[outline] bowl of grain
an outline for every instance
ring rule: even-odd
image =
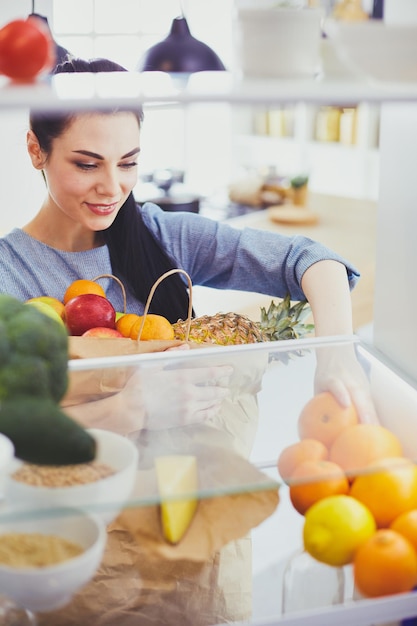
[[[104,523],[99,517],[77,510],[65,508],[51,518],[45,512],[37,517],[10,510],[3,514],[0,523],[0,591],[21,608],[36,612],[44,612],[51,611],[66,605],[77,591],[91,580],[101,562],[106,542],[106,533]]]
[[[50,466],[36,465],[15,461],[15,466],[5,479],[5,491],[6,501],[14,507],[30,510],[41,508],[72,507],[99,515],[106,524],[110,523],[118,514],[128,500],[134,486],[138,461],[138,449],[128,438],[110,431],[99,429],[89,429],[89,433],[97,440],[97,454],[93,462],[78,465]]]

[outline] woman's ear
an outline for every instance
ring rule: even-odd
[[[32,164],[34,168],[39,170],[43,169],[46,159],[44,154],[41,148],[38,140],[35,134],[31,129],[27,133],[27,148]]]

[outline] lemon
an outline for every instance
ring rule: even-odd
[[[303,531],[304,548],[312,556],[319,561],[332,566],[342,566],[352,562],[355,554],[360,545],[376,532],[376,521],[367,507],[353,497],[345,495],[336,495],[324,498],[312,505],[306,512]]]

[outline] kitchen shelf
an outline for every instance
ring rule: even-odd
[[[386,83],[363,79],[329,80],[322,78],[299,80],[276,80],[242,79],[228,72],[198,72],[185,79],[158,72],[137,73],[133,72],[110,73],[99,74],[70,74],[58,75],[32,85],[14,85],[4,77],[0,77],[0,109],[30,108],[47,110],[68,109],[89,109],[119,105],[145,104],[154,105],[203,103],[262,104],[290,103],[305,101],[315,104],[353,105],[362,102],[409,102],[417,100],[417,84],[406,82]]]

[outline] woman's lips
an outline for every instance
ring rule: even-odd
[[[100,204],[86,203],[86,204],[90,211],[97,215],[102,216],[109,215],[117,208],[118,204],[116,201],[116,203],[108,204]]]

